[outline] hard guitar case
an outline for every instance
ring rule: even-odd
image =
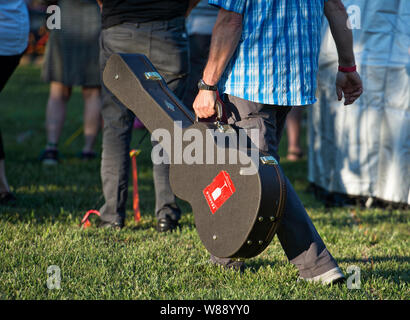
[[[207,250],[216,257],[243,258],[251,258],[262,252],[271,242],[281,220],[286,200],[286,186],[284,176],[275,158],[269,155],[258,152],[255,158],[254,148],[248,145],[245,151],[237,144],[227,144],[230,138],[238,142],[238,129],[222,123],[218,120],[214,122],[197,122],[194,115],[173,93],[147,57],[141,54],[113,54],[107,62],[103,75],[103,82],[116,98],[137,116],[150,132],[154,134],[158,131],[170,133],[172,143],[167,143],[156,137],[169,155],[170,165],[170,183],[175,195],[191,204],[197,231],[202,242]],[[198,143],[194,152],[203,153],[202,161],[185,161],[192,153],[192,138],[199,136],[203,142],[202,149],[198,151]],[[222,155],[228,160],[233,150],[243,161],[220,161]],[[218,134],[229,136],[221,143],[217,141]],[[181,150],[178,154],[171,149],[179,143]],[[209,147],[208,141],[212,144],[213,152]]]

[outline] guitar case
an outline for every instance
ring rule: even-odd
[[[219,119],[213,122],[197,122],[194,115],[174,94],[146,56],[139,54],[113,54],[107,62],[103,75],[103,81],[105,85],[119,101],[135,114],[166,151],[170,162],[170,183],[175,195],[191,204],[194,215],[196,229],[202,242],[207,250],[215,256],[223,258],[250,258],[259,254],[268,246],[276,232],[281,219],[286,201],[286,185],[283,173],[275,158],[268,154],[264,154],[253,146],[249,138],[241,146],[239,129],[223,123]]]

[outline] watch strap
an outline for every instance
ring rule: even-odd
[[[201,90],[217,91],[217,85],[211,86],[205,83],[203,79],[200,79],[198,83],[198,89]]]

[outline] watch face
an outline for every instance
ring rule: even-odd
[[[198,89],[202,90],[206,90],[207,89],[207,85],[205,83],[201,78],[198,83]]]

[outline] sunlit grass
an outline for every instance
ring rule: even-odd
[[[0,97],[0,125],[6,146],[8,178],[13,190],[19,199],[16,207],[0,207],[0,299],[395,299],[409,299],[409,212],[393,210],[349,208],[327,209],[306,191],[306,161],[292,163],[282,160],[283,168],[303,201],[315,225],[330,251],[345,272],[353,264],[361,269],[361,290],[349,290],[346,285],[329,287],[297,281],[298,275],[296,268],[289,263],[277,239],[259,256],[246,262],[248,267],[243,275],[214,267],[208,263],[208,255],[195,231],[194,218],[189,205],[180,201],[183,211],[181,230],[171,234],[158,234],[155,229],[154,194],[150,156],[151,145],[147,137],[142,144],[143,153],[138,157],[140,195],[142,219],[138,225],[133,220],[131,178],[126,226],[120,233],[92,228],[85,230],[79,228],[80,219],[88,209],[99,209],[102,203],[101,191],[100,164],[98,160],[85,163],[75,157],[83,145],[81,136],[68,146],[63,143],[82,125],[82,104],[80,92],[76,89],[70,102],[60,150],[63,157],[62,165],[46,168],[40,165],[37,159],[45,143],[44,117],[48,91],[47,86],[39,80],[39,69],[31,67],[25,67],[18,70]],[[47,269],[51,264],[61,268],[61,290],[47,289]],[[135,131],[132,145],[134,146],[143,133]],[[283,160],[285,155],[286,138],[279,150]],[[101,137],[99,137],[97,151],[101,152]]]

